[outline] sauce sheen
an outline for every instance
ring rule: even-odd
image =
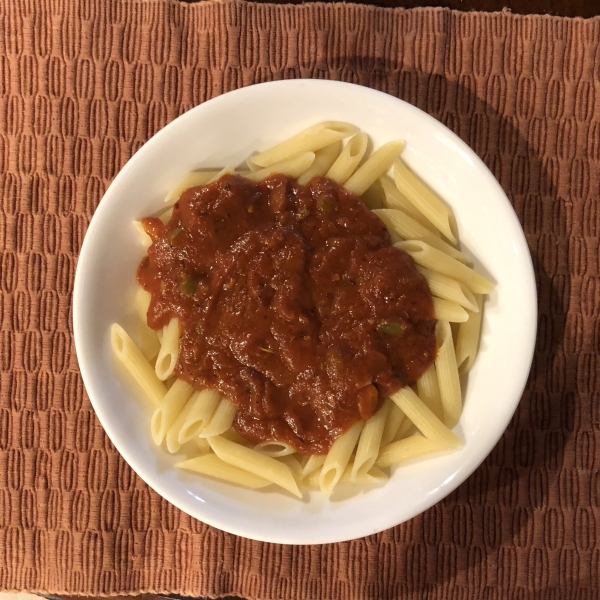
[[[425,279],[417,271],[410,255],[392,246],[385,225],[359,199],[328,179],[314,178],[306,187],[283,175],[275,175],[257,184],[239,176],[227,175],[212,184],[187,190],[175,205],[172,217],[166,225],[154,217],[141,220],[153,242],[138,269],[138,281],[152,295],[147,324],[158,330],[176,316],[180,322],[180,351],[176,373],[198,388],[213,387],[232,400],[238,409],[233,428],[251,441],[284,441],[303,454],[325,454],[335,439],[360,419],[369,419],[380,405],[380,399],[406,385],[412,385],[435,359],[435,322],[432,297]]]

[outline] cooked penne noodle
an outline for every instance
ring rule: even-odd
[[[434,310],[436,319],[448,321],[454,323],[462,323],[468,320],[468,313],[463,307],[456,303],[435,297],[433,298]]]
[[[172,203],[178,199],[183,192],[194,187],[203,186],[209,183],[220,170],[207,170],[205,171],[195,171],[187,173],[167,195],[165,199],[165,203]]]
[[[359,132],[349,140],[335,161],[327,172],[325,176],[330,179],[341,185],[345,183],[355,171],[362,159],[367,149],[368,141],[368,136],[363,132]]]
[[[278,458],[278,460],[284,464],[289,468],[293,475],[297,483],[299,483],[302,477],[302,465],[298,459],[298,455],[286,455]]]
[[[367,474],[374,464],[379,452],[384,427],[390,411],[392,404],[387,398],[379,410],[369,419],[365,423],[360,436],[351,474],[351,480],[356,480],[357,476]]]
[[[398,158],[394,163],[394,178],[396,186],[411,203],[454,245],[458,242],[457,226],[453,215],[445,204],[406,164],[402,159]]]
[[[172,206],[164,209],[160,211],[155,216],[159,219],[160,219],[163,224],[167,224],[170,219],[171,219],[173,211],[173,207]]]
[[[456,344],[456,361],[460,372],[464,373],[471,369],[476,356],[478,348],[481,331],[482,307],[482,296],[477,294],[476,299],[478,312],[471,312],[467,321],[459,326]]]
[[[176,420],[194,391],[193,387],[183,380],[177,379],[165,395],[153,413],[151,421],[151,432],[153,440],[157,446],[161,445],[168,431]]]
[[[384,468],[426,455],[443,451],[447,451],[448,447],[438,442],[416,434],[404,439],[393,442],[382,449],[376,461],[376,467],[380,468]]]
[[[422,241],[412,240],[394,244],[394,246],[405,250],[413,259],[419,265],[425,267],[433,271],[455,279],[463,283],[474,292],[486,294],[493,290],[494,284],[467,266]]]
[[[364,421],[359,421],[338,438],[335,440],[328,453],[320,473],[319,485],[322,492],[329,494],[333,489],[340,479],[350,459],[364,425]]]
[[[479,311],[475,296],[466,285],[456,280],[418,265],[417,270],[424,276],[428,283],[432,295],[456,303],[470,311],[477,312]]]
[[[166,436],[166,444],[167,450],[171,453],[177,453],[183,444],[197,437],[202,425],[204,426],[214,411],[213,407],[208,418],[199,421],[198,416],[206,414],[206,410],[211,408],[211,405],[216,406],[220,399],[220,395],[216,392],[212,390],[205,390],[201,392],[196,391],[191,396],[173,423],[168,430]],[[198,398],[203,394],[208,395],[208,402],[204,402]],[[213,397],[217,400],[213,403]]]
[[[405,141],[401,140],[397,140],[388,142],[376,150],[354,173],[345,183],[344,186],[350,192],[360,196],[378,179],[389,169],[405,148]]]
[[[179,324],[178,319],[174,318],[162,329],[161,346],[157,358],[155,366],[155,371],[158,378],[163,381],[173,374],[178,359],[179,351]]]
[[[154,370],[141,351],[122,327],[116,323],[111,326],[111,345],[113,353],[126,369],[138,385],[152,402],[155,407],[157,407],[167,392],[167,390],[163,383],[158,379]]]
[[[227,174],[233,174],[234,172],[234,168],[230,166],[227,166],[213,176],[209,181],[209,183],[213,183],[213,182],[218,180],[223,176]]]
[[[369,486],[380,485],[384,483],[389,479],[388,475],[375,466],[367,473],[358,474],[353,480],[352,477],[353,464],[349,463],[345,468],[342,475],[336,485],[336,487],[344,485],[356,485]],[[318,488],[320,485],[320,472],[314,471],[304,482],[309,488]]]
[[[245,178],[255,181],[261,181],[273,174],[283,174],[293,178],[297,178],[311,166],[315,159],[315,154],[312,152],[308,152],[256,171],[247,174]]]
[[[327,455],[310,455],[307,461],[304,465],[302,469],[301,478],[303,479],[315,472],[317,472],[324,463]]]
[[[208,438],[213,436],[220,435],[229,430],[235,417],[236,409],[235,405],[228,398],[222,397],[210,420],[203,430],[198,433],[200,437]]]
[[[252,442],[242,436],[231,427],[219,435],[223,438],[230,441],[243,445],[250,447],[253,446]]]
[[[136,297],[135,301],[140,319],[139,325],[140,345],[140,349],[148,361],[153,360],[157,355],[160,349],[160,344],[155,330],[151,329],[147,324],[147,314],[151,298],[150,294],[139,285],[136,293]]]
[[[141,222],[136,220],[137,221],[133,221],[133,225],[138,235],[139,242],[143,247],[147,249],[152,243],[150,236],[146,232]]]
[[[371,210],[385,208],[385,195],[380,180],[378,180],[372,185],[362,194],[361,199],[366,207]]]
[[[436,328],[436,338],[438,349],[435,365],[439,383],[440,395],[443,411],[443,420],[446,425],[451,428],[455,426],[459,418],[462,411],[462,402],[460,382],[451,329],[449,323],[445,321],[438,321]]]
[[[457,447],[461,445],[460,441],[452,431],[441,421],[434,414],[414,392],[410,387],[405,386],[400,390],[391,395],[391,398],[422,433],[426,438],[436,441],[449,447]]]
[[[443,411],[441,401],[438,378],[435,368],[435,364],[431,364],[428,368],[417,381],[417,394],[436,416],[441,420],[443,420]]]
[[[342,141],[338,141],[315,152],[315,158],[311,166],[303,173],[299,176],[297,180],[299,184],[304,185],[308,184],[312,178],[319,176],[324,176],[328,171],[339,155],[342,149]]]
[[[401,424],[396,433],[392,441],[397,441],[405,438],[411,435],[415,432],[416,428],[412,421],[410,419],[406,418]]]
[[[407,420],[404,414],[390,398],[386,398],[384,402],[390,404],[390,411],[386,420],[381,440],[381,447],[385,446],[393,440],[398,432],[401,425]]]
[[[296,453],[295,449],[287,443],[275,441],[268,441],[266,442],[262,442],[254,446],[254,449],[270,457],[277,458],[288,456]]]
[[[465,264],[469,261],[462,253],[445,242],[435,235],[429,230],[420,224],[402,211],[397,209],[380,209],[372,211],[385,223],[388,228],[403,240],[420,240],[429,244],[429,245]]]
[[[181,415],[181,425],[178,434],[178,443],[183,444],[199,436],[199,435],[209,423],[222,397],[216,390],[206,389],[194,393],[186,405]]]
[[[196,445],[201,453],[202,454],[212,453],[212,449],[209,444],[207,439],[198,437],[194,440],[196,444]]]
[[[272,484],[270,481],[227,463],[214,454],[206,454],[175,464],[178,468],[191,471],[205,475],[243,487],[254,489],[264,488]]]
[[[268,167],[308,152],[314,152],[352,135],[359,131],[357,127],[347,123],[332,121],[328,121],[311,126],[294,136],[266,150],[251,156],[248,160],[261,167]]]
[[[426,228],[437,237],[441,236],[440,232],[428,221],[420,211],[415,208],[413,204],[409,201],[405,197],[396,186],[394,181],[389,175],[385,174],[379,179],[384,195],[384,208],[395,209],[401,210],[412,218]]]
[[[215,454],[225,462],[269,481],[285,489],[297,497],[302,497],[294,476],[289,467],[276,459],[267,456],[255,450],[227,440],[220,436],[214,436],[208,440]]]

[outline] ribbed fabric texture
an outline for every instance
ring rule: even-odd
[[[282,6],[232,3],[182,5],[167,1],[24,0],[0,3],[0,588],[75,594],[107,594],[152,591],[198,596],[235,594],[250,598],[294,600],[317,599],[594,599],[600,586],[600,320],[599,242],[600,118],[600,22],[426,9],[404,11],[341,5]],[[138,479],[115,451],[96,418],[83,388],[72,341],[71,294],[77,257],[87,225],[112,177],[147,139],[181,113],[218,94],[255,82],[300,77],[339,79],[377,88],[417,105],[458,133],[485,161],[506,191],[524,228],[535,263],[540,301],[539,336],[532,372],[518,412],[492,455],[454,494],[412,521],[367,539],[318,547],[290,547],[257,543],[219,532],[179,512]]]

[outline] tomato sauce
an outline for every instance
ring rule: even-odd
[[[435,359],[435,322],[432,295],[409,255],[391,245],[385,225],[354,196],[330,180],[315,177],[306,187],[283,175],[275,175],[257,184],[239,176],[227,175],[211,184],[186,190],[175,205],[172,217],[166,225],[152,216],[141,221],[153,242],[138,269],[138,281],[152,296],[148,314],[148,325],[158,330],[176,316],[180,322],[181,336],[177,375],[199,388],[213,387],[232,400],[238,409],[233,428],[252,441],[280,441],[289,443],[301,454],[325,454],[335,439],[360,419],[369,419],[380,405],[381,399],[405,385],[412,385]]]

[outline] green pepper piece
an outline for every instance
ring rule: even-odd
[[[399,323],[393,322],[381,322],[377,327],[377,332],[383,334],[396,336],[400,336],[404,334],[406,330],[405,326]]]
[[[187,276],[181,283],[180,286],[181,291],[186,294],[191,296],[194,295],[198,287],[199,281],[195,278],[191,276]]]

